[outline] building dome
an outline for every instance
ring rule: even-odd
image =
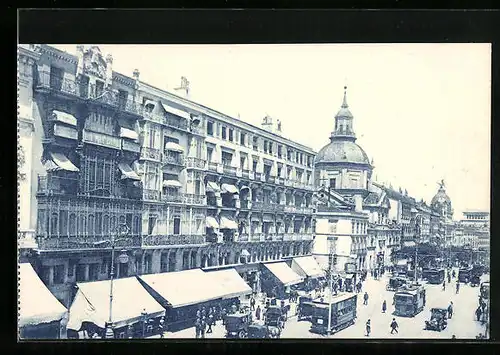
[[[449,197],[444,190],[439,190],[437,194],[432,198],[431,205],[435,206],[436,205],[452,204],[451,203],[451,201]]]
[[[317,154],[315,158],[315,164],[330,163],[350,163],[370,165],[370,162],[368,157],[364,150],[357,144],[355,142],[348,140],[332,140],[329,144],[322,148]]]

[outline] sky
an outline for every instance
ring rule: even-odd
[[[329,136],[334,127],[334,117],[341,105],[345,84],[347,88],[347,101],[354,116],[353,128],[358,138],[357,142],[375,162],[373,176],[377,181],[406,189],[411,196],[430,202],[438,188],[437,182],[443,178],[455,212],[455,218],[460,218],[462,211],[472,209],[490,211],[491,44],[416,44],[228,45],[99,45],[103,55],[113,54],[113,70],[132,77],[133,69],[139,69],[141,81],[172,92],[180,83],[181,76],[186,76],[190,83],[191,100],[258,126],[266,114],[281,121],[284,136],[317,150],[329,142]],[[76,54],[76,45],[54,45],[60,49]]]

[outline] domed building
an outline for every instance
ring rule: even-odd
[[[363,149],[356,142],[356,136],[353,129],[353,116],[347,103],[346,92],[347,87],[344,87],[344,98],[340,109],[335,117],[335,127],[330,137],[330,143],[323,147],[317,154],[314,161],[315,171],[315,183],[317,187],[325,187],[333,189],[343,195],[348,195],[352,196],[358,194],[364,198],[368,193],[368,183],[371,177],[373,168],[367,155]]]
[[[431,208],[435,211],[439,213],[442,217],[451,219],[453,216],[453,211],[450,197],[446,193],[444,179],[439,183],[439,187],[438,191],[431,201]]]

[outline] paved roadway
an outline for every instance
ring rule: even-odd
[[[458,339],[474,339],[480,333],[484,333],[485,327],[475,320],[475,311],[478,305],[479,288],[461,284],[460,292],[456,295],[456,279],[447,284],[446,290],[442,292],[442,286],[426,284],[426,305],[423,311],[412,318],[393,316],[392,300],[394,293],[386,290],[389,274],[378,280],[368,277],[363,286],[363,291],[358,297],[358,317],[355,324],[327,337],[309,332],[310,321],[302,321],[298,322],[296,316],[289,317],[281,336],[283,338],[352,338],[367,339],[365,332],[365,324],[367,319],[371,319],[371,333],[370,338],[381,338],[396,339],[400,338],[419,339],[451,339],[453,334]],[[454,313],[452,319],[448,319],[448,327],[442,332],[424,330],[425,323],[430,317],[430,308],[435,307],[448,307],[451,300],[454,305]],[[195,331],[193,327],[175,333],[165,332],[165,339],[195,338]],[[206,334],[207,339],[224,338],[225,330],[220,320],[213,329],[213,333]],[[394,317],[399,325],[398,334],[390,334],[390,324]],[[363,305],[362,295],[366,290],[369,295],[368,305]],[[380,311],[384,298],[387,303],[387,310],[385,314]],[[294,303],[290,314],[295,314]]]

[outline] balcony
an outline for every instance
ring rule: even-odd
[[[223,164],[223,173],[227,175],[229,175],[236,176],[236,172],[237,168],[230,166],[232,165],[227,164]]]
[[[285,233],[283,236],[283,240],[286,241],[290,241],[294,240],[294,234],[292,233]]]
[[[283,233],[276,233],[273,238],[273,240],[278,241],[284,241],[284,238],[285,234]]]
[[[277,177],[275,183],[279,185],[284,185],[284,183],[285,179],[280,177]]]
[[[167,119],[163,116],[162,116],[150,113],[152,112],[143,111],[143,118],[146,120],[164,125],[166,125],[165,119]]]
[[[96,145],[121,150],[121,139],[118,137],[108,135],[101,133],[90,131],[83,129],[83,136],[82,140],[84,143]]]
[[[135,153],[140,153],[141,149],[140,144],[126,139],[122,139],[122,150],[127,151],[129,151]]]
[[[55,195],[76,194],[78,187],[78,178],[71,178],[55,176],[49,174],[45,176],[38,175],[38,179],[37,192],[44,194]]]
[[[146,147],[142,147],[141,149],[141,153],[140,157],[141,159],[145,159],[157,161],[160,161],[161,157],[161,153],[159,149],[152,148]]]
[[[313,240],[313,234],[311,233],[305,233],[303,234],[302,235],[302,240],[308,240],[306,241]]]
[[[182,194],[178,193],[180,194],[168,195],[162,195],[161,199],[165,202],[170,203],[179,203],[191,205],[204,205],[206,204],[205,200],[205,196],[201,195],[187,194]]]
[[[219,164],[217,163],[209,162],[208,165],[208,170],[213,171],[217,171],[219,166]]]
[[[155,246],[161,246],[184,245],[203,245],[207,243],[204,235],[150,235],[146,236],[142,236],[142,247]]]
[[[288,205],[284,206],[284,212],[289,213],[296,213],[297,211],[297,207],[292,205]]]
[[[162,156],[162,163],[168,165],[174,165],[183,167],[185,163],[185,161],[182,155],[183,154],[173,154],[165,152]]]
[[[276,184],[276,177],[268,175],[266,175],[265,178],[266,182],[274,184],[275,182]]]
[[[250,201],[246,200],[240,200],[240,209],[250,209]]]
[[[38,249],[46,251],[51,250],[70,250],[93,249],[111,249],[110,238],[109,236],[67,236],[63,237],[53,237],[51,238],[37,237]],[[138,236],[128,236],[117,239],[115,243],[115,248],[139,248],[141,245],[141,238]]]
[[[49,71],[40,71],[38,74],[38,78],[36,82],[36,89],[42,91],[50,91],[74,96],[86,99],[88,98],[88,85],[81,85],[81,83],[74,78],[60,77],[53,75],[51,75]]]
[[[249,235],[247,234],[240,234],[238,238],[238,241],[243,242],[248,242],[249,240]]]
[[[293,187],[293,181],[289,179],[284,179],[284,185],[288,187]]]
[[[250,241],[255,242],[263,241],[264,239],[264,235],[261,233],[255,233],[251,235]]]
[[[258,181],[262,180],[262,178],[263,174],[259,172],[255,172],[255,174],[254,172],[255,180],[260,180]]]
[[[185,119],[179,120],[171,118],[167,118],[167,116],[164,121],[164,124],[168,126],[173,128],[178,129],[185,131],[188,131],[188,124],[186,120]]]
[[[186,168],[191,169],[205,169],[207,164],[205,160],[193,157],[189,157],[185,159],[185,164]]]
[[[141,106],[137,104],[134,100],[130,99],[126,96],[121,96],[119,90],[106,90],[101,88],[95,84],[90,84],[89,99],[97,103],[104,104],[118,109],[123,111],[137,115],[142,115],[142,111]]]
[[[253,210],[262,211],[264,208],[264,203],[262,202],[252,201],[252,208]]]
[[[160,199],[160,191],[151,189],[143,189],[143,199],[147,201],[159,201]]]
[[[246,169],[242,169],[242,177],[245,178],[249,179],[249,175],[250,171]]]

